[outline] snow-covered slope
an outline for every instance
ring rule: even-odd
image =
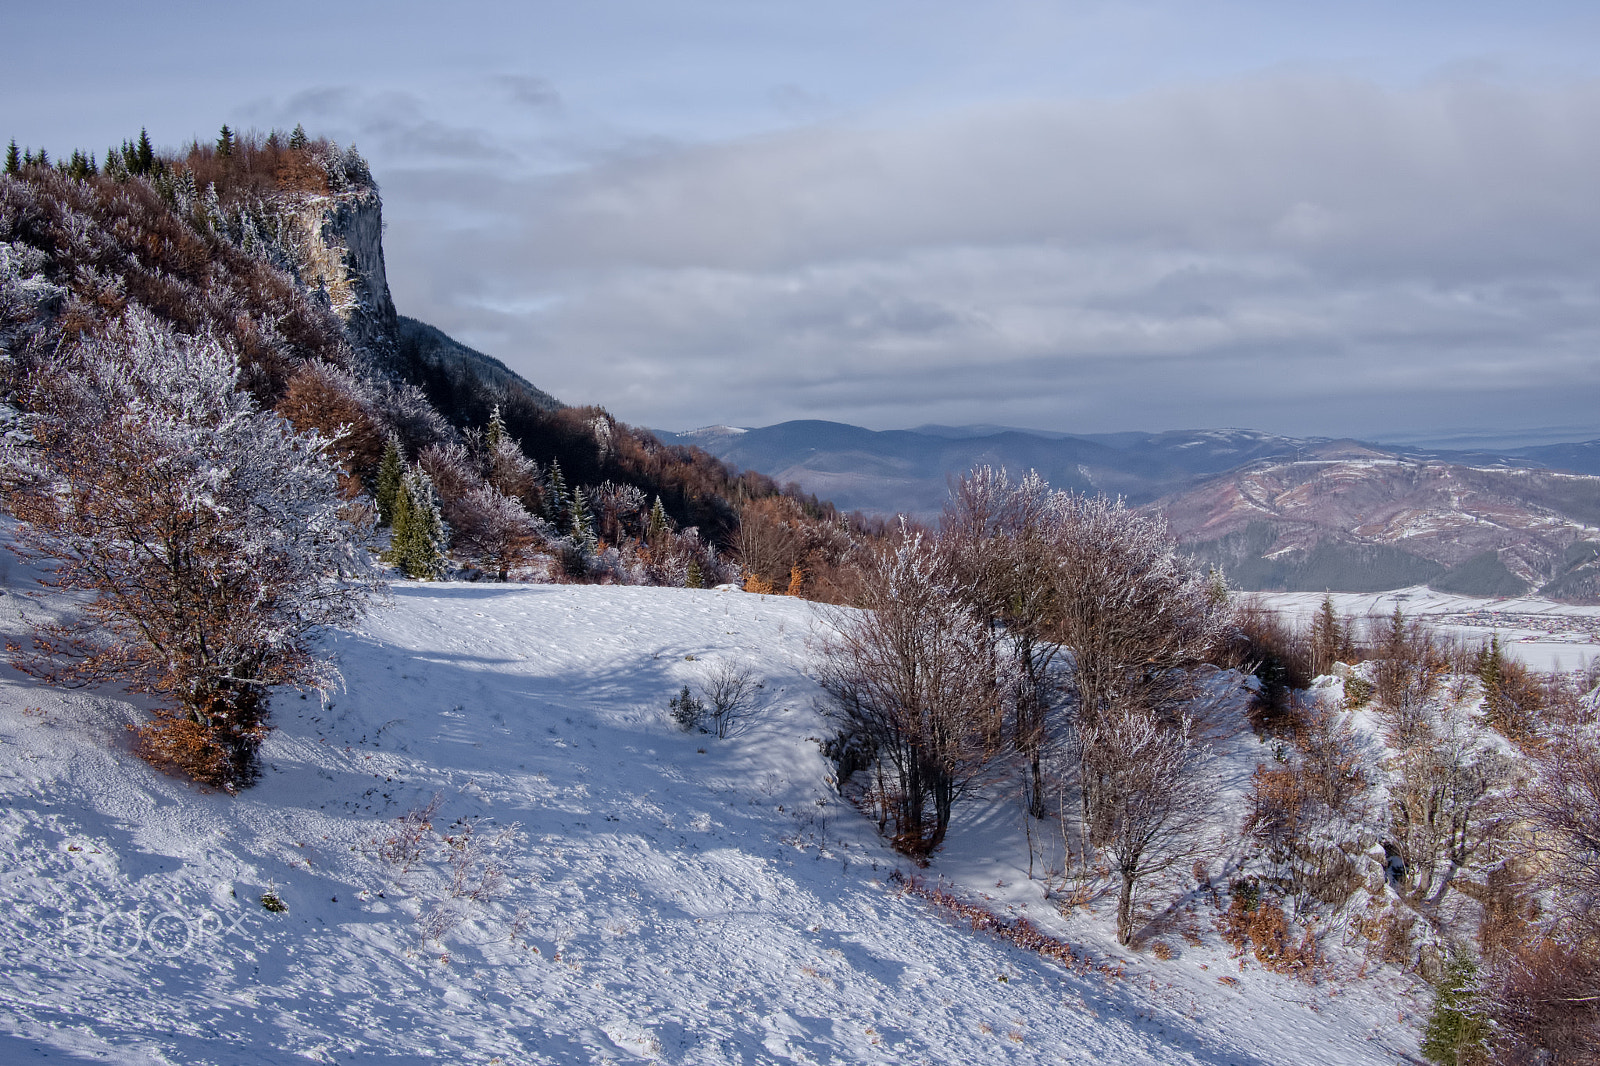
[[[207,1063],[348,1062],[546,1063],[655,1061],[678,1063],[1390,1063],[1415,1049],[1415,1004],[1396,977],[1353,975],[1312,987],[1235,962],[1199,911],[1200,946],[1178,941],[1171,961],[1118,950],[1093,906],[1065,920],[1026,873],[1019,811],[1005,788],[960,813],[948,849],[920,874],[901,862],[827,785],[817,687],[805,675],[817,613],[805,602],[731,592],[608,587],[401,584],[361,630],[328,638],[348,686],[328,703],[281,696],[260,784],[237,797],[201,792],[126,755],[124,726],[141,716],[117,694],[52,691],[8,671],[0,690],[0,960],[0,1060]],[[730,739],[680,732],[666,714],[668,696],[731,660],[763,676],[759,719]],[[917,873],[1003,914],[1026,914],[1093,962],[1072,970],[966,929],[899,885]],[[4,629],[18,634],[16,587],[0,606]],[[1234,738],[1236,771],[1255,758],[1252,739]]]

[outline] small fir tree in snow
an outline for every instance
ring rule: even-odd
[[[539,465],[524,453],[520,442],[511,437],[500,413],[500,408],[496,404],[484,432],[482,462],[485,480],[502,495],[519,500],[530,500],[539,484]]]
[[[1478,986],[1477,966],[1465,954],[1453,955],[1437,982],[1435,1004],[1425,1029],[1422,1044],[1422,1052],[1429,1060],[1442,1066],[1479,1066],[1489,1061],[1488,1042],[1492,1032]]]
[[[132,152],[132,163],[126,168],[133,174],[146,176],[152,174],[156,167],[156,159],[153,147],[146,130],[142,127],[139,138]]]
[[[657,495],[648,517],[647,526],[647,540],[652,544],[657,544],[670,529],[669,522],[659,495]]]
[[[292,150],[300,151],[307,149],[309,141],[308,137],[302,125],[297,123],[288,140],[288,147]]]
[[[392,526],[396,498],[405,474],[405,465],[398,438],[391,435],[381,459],[376,482],[375,500],[381,526]]]
[[[7,151],[5,169],[6,174],[16,175],[20,173],[22,161],[17,142],[12,138]]]
[[[580,488],[573,488],[570,499],[571,538],[585,554],[593,553],[598,546],[593,527],[593,521],[584,491]]]
[[[446,570],[446,558],[444,553],[445,535],[437,497],[430,477],[418,467],[407,471],[396,494],[392,522],[393,532],[389,557],[407,577],[422,580],[436,580],[442,578]]]
[[[486,448],[491,454],[509,435],[502,417],[500,406],[496,404],[492,409],[490,418],[485,430],[485,440]]]
[[[558,532],[568,532],[570,528],[569,508],[570,496],[559,461],[553,458],[549,467],[545,485],[544,499],[545,517]]]

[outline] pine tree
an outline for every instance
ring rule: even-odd
[[[398,438],[391,435],[381,459],[376,483],[375,502],[378,509],[380,525],[388,526],[393,524],[396,500],[405,472],[405,465]]]
[[[669,530],[669,522],[659,495],[657,495],[648,518],[647,531],[647,540],[652,544],[657,543]]]
[[[1319,675],[1330,672],[1334,662],[1338,660],[1347,638],[1339,621],[1330,593],[1326,593],[1319,612],[1313,621],[1311,639],[1312,673]]]
[[[592,553],[597,547],[597,541],[593,529],[592,517],[583,490],[576,487],[572,490],[570,504],[571,526],[571,535],[573,539],[585,553]]]
[[[235,143],[233,132],[225,122],[221,127],[216,144],[217,156],[225,158],[231,157]]]
[[[1492,1032],[1478,986],[1477,969],[1472,960],[1464,955],[1454,955],[1437,982],[1435,1005],[1424,1032],[1421,1051],[1429,1060],[1442,1066],[1475,1066],[1488,1062],[1488,1042]]]
[[[142,126],[140,135],[133,154],[133,160],[128,169],[135,174],[149,176],[155,169],[155,154],[146,129]]]
[[[497,403],[492,410],[489,422],[485,431],[485,442],[488,451],[492,454],[509,435],[502,417],[500,408]]]
[[[552,458],[545,486],[544,501],[544,516],[559,533],[570,529],[569,512],[569,492],[558,460]]]
[[[17,142],[12,138],[7,151],[5,166],[5,173],[15,175],[20,173],[22,162]]]
[[[307,135],[302,125],[297,123],[289,138],[288,147],[292,150],[305,150],[309,143]]]
[[[41,168],[45,168],[51,165],[45,149],[42,146],[35,159],[36,164]]]
[[[444,549],[445,536],[436,493],[428,475],[417,467],[407,471],[396,494],[392,522],[393,532],[389,557],[408,578],[436,581],[444,575],[446,568]]]

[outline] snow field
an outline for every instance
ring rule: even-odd
[[[1532,596],[1508,598],[1480,598],[1437,592],[1423,585],[1388,592],[1331,594],[1337,613],[1361,619],[1390,616],[1397,604],[1407,618],[1422,618],[1440,632],[1474,642],[1486,641],[1497,631],[1507,654],[1514,655],[1535,671],[1576,670],[1600,654],[1600,607],[1566,604]],[[1287,616],[1307,624],[1320,611],[1325,593],[1250,593]]]
[[[58,692],[9,672],[0,687],[0,960],[0,1061],[84,1060],[138,1063],[420,1062],[917,1063],[1384,1063],[1415,1050],[1407,982],[1389,976],[1311,987],[1232,961],[1202,908],[1186,919],[1204,935],[1201,947],[1168,934],[1177,954],[1166,963],[1116,947],[1103,906],[1062,918],[1028,874],[1021,816],[1007,784],[959,809],[949,844],[927,871],[913,871],[827,786],[818,690],[805,674],[820,613],[804,601],[731,592],[644,588],[401,583],[361,629],[325,639],[347,682],[329,702],[279,695],[260,784],[236,797],[202,792],[127,755],[123,725],[142,718],[137,705],[110,692]],[[892,884],[892,872],[938,880],[1003,915],[1023,915],[1121,977],[1067,969],[968,930]],[[761,718],[728,740],[678,731],[666,714],[667,697],[731,660],[762,676]],[[1254,738],[1234,736],[1219,748],[1233,790],[1261,756]],[[427,830],[401,821],[437,798]]]

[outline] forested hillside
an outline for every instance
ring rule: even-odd
[[[132,307],[141,307],[180,336],[213,336],[238,355],[241,388],[299,428],[337,438],[349,497],[368,497],[386,526],[391,518],[380,477],[387,441],[430,484],[411,493],[432,497],[441,513],[441,558],[493,577],[515,573],[551,579],[703,584],[734,579],[741,513],[753,502],[807,533],[805,546],[768,561],[763,580],[812,595],[838,595],[850,528],[830,506],[751,472],[741,475],[696,448],[666,445],[593,406],[566,407],[493,360],[394,310],[383,269],[379,189],[360,153],[296,131],[241,136],[224,127],[215,144],[193,143],[176,152],[157,151],[145,133],[97,157],[80,149],[54,167],[47,152],[12,152],[0,192],[0,239],[4,244],[4,342],[12,395],[24,406],[39,354],[102,335]]]

